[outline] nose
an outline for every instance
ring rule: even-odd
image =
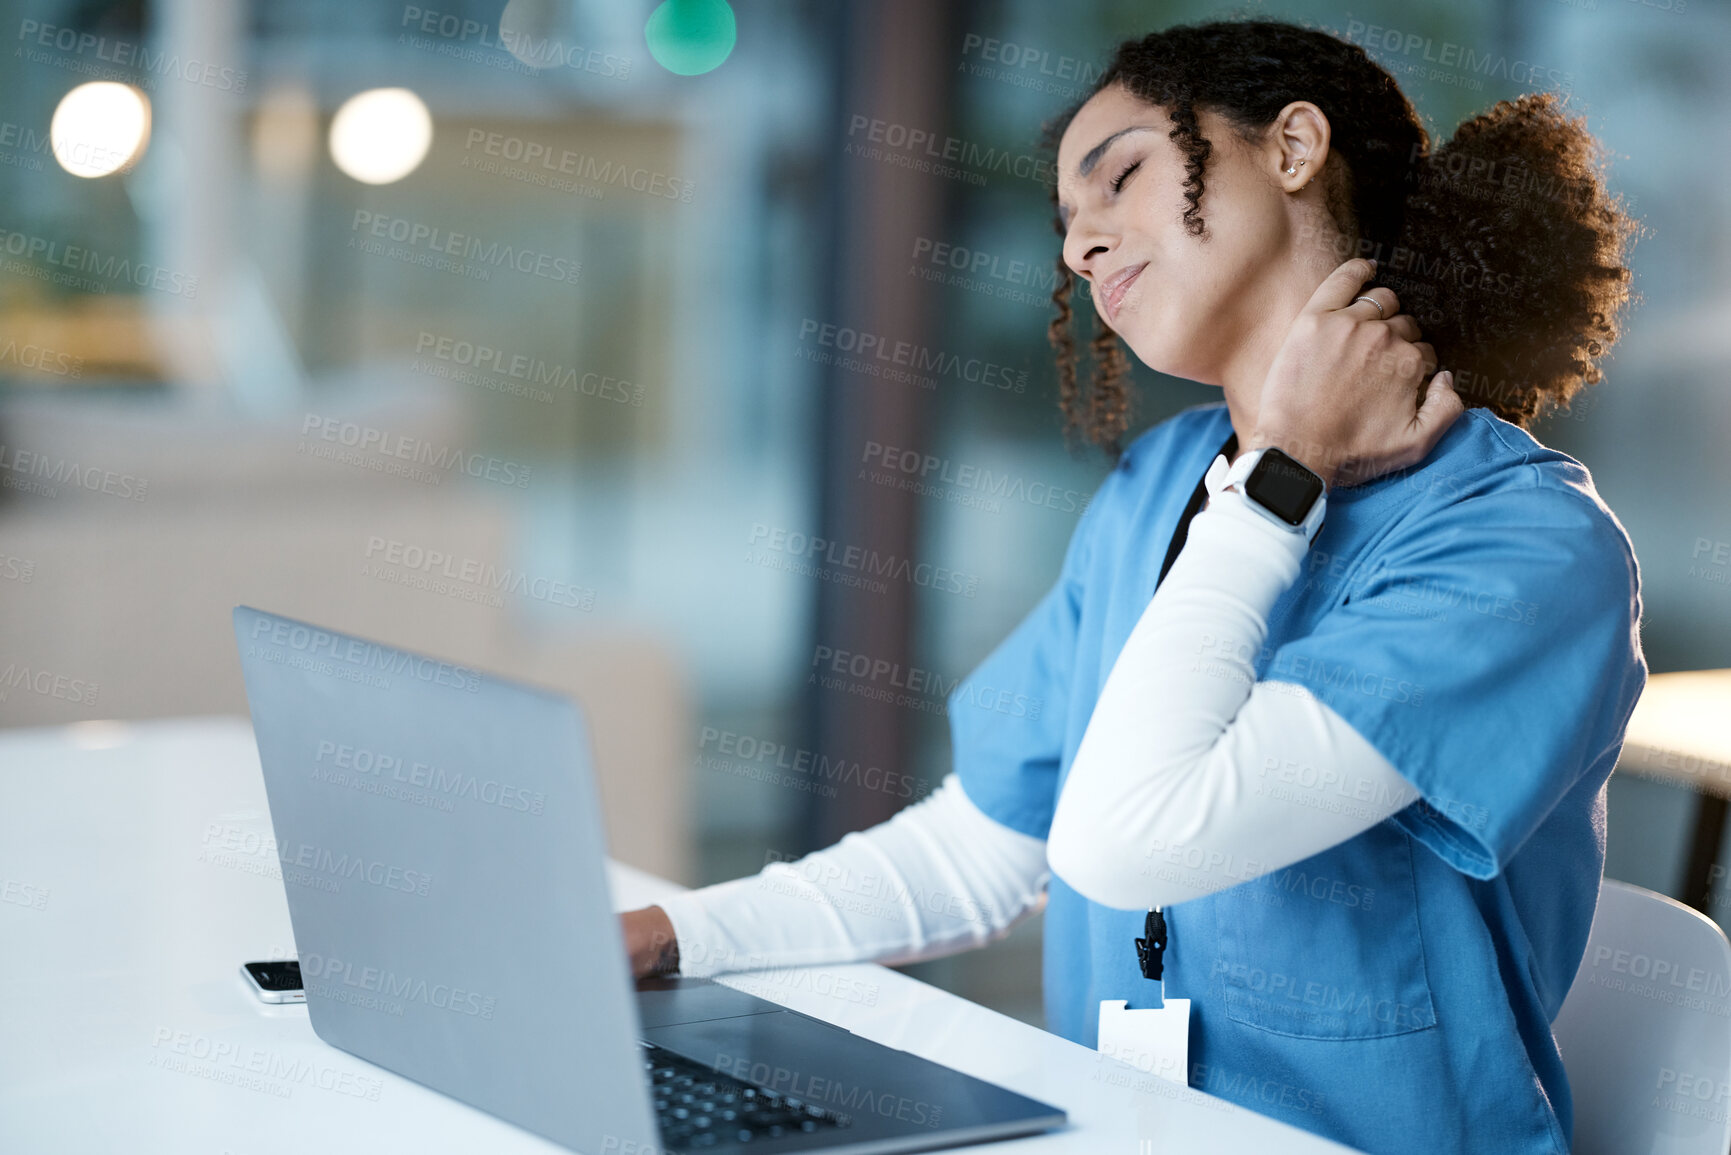
[[[1094,277],[1096,271],[1093,267],[1096,258],[1103,256],[1111,251],[1111,246],[1103,241],[1098,240],[1090,242],[1084,242],[1069,247],[1072,253],[1078,248],[1082,250],[1080,258],[1072,259],[1070,263],[1073,271],[1090,279]]]
[[[1064,244],[1066,259],[1075,273],[1090,277],[1094,276],[1093,262],[1112,251],[1116,238],[1093,223],[1091,218],[1083,219],[1083,214],[1078,213],[1077,217],[1072,219]]]

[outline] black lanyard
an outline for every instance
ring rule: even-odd
[[[1157,579],[1156,589],[1171,568],[1186,542],[1190,523],[1208,500],[1205,469],[1203,477],[1198,480],[1191,496],[1177,523]],[[1230,462],[1237,452],[1237,438],[1235,430],[1221,446],[1216,456],[1225,455]],[[1214,458],[1210,457],[1208,462],[1211,468]]]
[[[1163,980],[1163,957],[1169,941],[1169,931],[1162,910],[1153,907],[1147,914],[1144,927],[1144,936],[1134,939],[1138,963],[1145,978],[1155,981]],[[1205,469],[1177,523],[1156,583],[1156,590],[1178,557],[1187,539],[1189,525],[1208,499]],[[1237,439],[1235,430],[1221,446],[1216,456],[1225,455],[1229,461],[1236,455]]]

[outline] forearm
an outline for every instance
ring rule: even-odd
[[[867,961],[900,963],[938,957],[997,939],[1041,900],[1047,876],[1044,842],[1003,827],[979,811],[951,776],[931,795],[867,831],[850,833],[834,845],[793,862],[772,862],[757,874],[680,894],[660,903],[675,931],[680,973],[699,977],[742,969]]]
[[[1256,681],[1256,658],[1266,638],[1268,611],[1297,577],[1308,544],[1250,511],[1237,494],[1221,494],[1193,520],[1184,549],[1129,637],[1102,691],[1058,802],[1048,846],[1054,873],[1093,901],[1127,910],[1195,898],[1304,859],[1378,823],[1417,796],[1389,763],[1331,710],[1299,685]],[[1342,807],[1315,791],[1269,788],[1289,778],[1325,783],[1353,801]]]

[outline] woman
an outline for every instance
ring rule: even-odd
[[[1054,203],[1062,241],[1053,336],[1068,424],[1119,457],[1076,529],[1057,584],[950,700],[955,774],[927,799],[823,852],[623,916],[636,970],[703,974],[755,966],[934,957],[995,939],[1046,895],[1044,988],[1049,1029],[1090,1047],[1142,1029],[1111,1006],[1188,1013],[1188,1053],[1178,1060],[1191,1085],[1370,1152],[1567,1152],[1573,1120],[1567,1080],[1549,1027],[1579,966],[1603,871],[1604,785],[1644,679],[1638,570],[1626,536],[1579,463],[1536,442],[1524,428],[1597,377],[1627,295],[1629,224],[1598,182],[1591,138],[1541,95],[1496,105],[1435,150],[1394,80],[1355,45],[1281,22],[1244,21],[1175,28],[1121,45],[1089,98],[1059,121]],[[1151,368],[1222,386],[1224,402],[1187,409],[1118,450],[1128,411],[1121,340]],[[1073,277],[1083,278],[1104,326],[1093,340],[1094,381],[1079,389],[1069,328]],[[1036,716],[1010,717],[968,706],[970,684],[1007,686],[1044,702]],[[863,877],[892,878],[897,899],[872,908],[857,900]]]

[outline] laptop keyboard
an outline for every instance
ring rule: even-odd
[[[664,1146],[679,1151],[752,1142],[852,1125],[850,1117],[751,1083],[648,1042],[642,1042],[644,1069],[651,1082],[653,1103]]]

